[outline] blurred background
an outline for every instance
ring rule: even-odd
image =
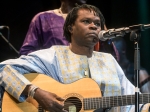
[[[30,23],[34,15],[42,11],[44,11],[52,9],[59,8],[60,4],[60,0],[11,0],[13,1],[7,0],[1,0],[0,3],[0,26],[4,25],[9,26],[10,30],[9,29],[10,33],[8,37],[8,28],[0,29],[0,33],[12,44],[18,52],[23,42],[26,34]],[[106,21],[106,25],[108,29],[126,27],[139,24],[150,24],[150,0],[88,0],[87,4],[91,4],[96,6],[100,9],[104,16]],[[150,73],[150,65],[149,67],[150,59],[150,29],[147,29],[141,33],[141,37],[139,41],[141,58],[141,63],[142,67],[146,68],[149,73]],[[18,58],[18,54],[12,49],[4,39],[0,35],[0,62],[5,60],[7,59]],[[133,41],[130,41],[129,34],[128,34],[124,37],[127,43],[127,56],[133,63],[134,55],[134,48]]]

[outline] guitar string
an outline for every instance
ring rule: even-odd
[[[131,97],[135,97],[134,95],[128,95],[128,97],[126,98],[126,96],[117,96],[111,97],[113,96],[109,97],[99,97],[95,98],[95,96],[94,99],[103,99],[109,100],[109,98],[119,97],[121,100],[122,98],[120,97],[125,97],[123,98],[127,99],[131,99]],[[77,101],[79,100],[70,99],[69,102],[70,100],[73,101]],[[87,100],[93,99],[93,98],[85,98],[83,99],[89,99]],[[149,97],[145,95],[140,98],[147,97]],[[141,93],[141,95],[142,95],[142,94]],[[149,94],[148,93],[148,95],[149,95]],[[132,99],[133,99],[134,98],[132,98]]]
[[[133,103],[131,99],[136,98],[131,95],[131,97],[134,97],[132,98],[127,98],[127,99],[118,98],[118,100],[119,102],[119,99],[120,99],[121,102],[125,100],[125,101],[129,101],[130,103],[130,100],[132,105]],[[140,100],[143,102],[147,102],[147,97],[143,98],[145,97],[141,97]],[[75,102],[73,103],[78,103],[76,104],[81,103],[81,102],[75,100],[71,100]],[[116,102],[114,103],[110,103],[110,105],[114,104],[118,105],[118,102]],[[102,102],[104,102],[111,101],[107,99]],[[98,103],[100,101],[94,101],[92,102]],[[124,103],[124,105],[128,104],[129,103]],[[107,104],[106,102],[105,106],[109,105]],[[96,99],[95,98],[95,100],[96,100]],[[144,100],[143,101],[143,99],[144,99]],[[122,104],[123,104],[123,103],[122,102]],[[96,104],[96,106],[97,106],[97,105]]]
[[[147,97],[149,97],[149,94],[143,95],[139,98],[142,101],[142,103],[145,103],[148,102],[148,100]],[[120,98],[120,100],[127,100],[127,101],[130,101],[131,103],[133,103],[131,100],[131,99],[134,99],[135,97],[134,95],[129,95],[130,97],[123,96],[125,99]],[[68,101],[72,101],[71,103],[75,104],[76,106],[81,106],[82,104],[81,104],[81,101],[77,101],[77,100],[72,99]],[[98,103],[100,99],[103,99],[103,98],[95,98],[95,100],[98,100],[98,101],[93,101],[94,103]],[[66,105],[64,107],[67,107],[67,105],[70,105],[70,102],[68,103],[68,102],[65,102]],[[107,99],[104,100],[106,102],[106,100],[108,101],[111,101]],[[110,105],[113,105],[114,103],[110,103]],[[88,101],[89,101],[90,98],[85,98],[88,99]],[[86,102],[88,104],[88,102]],[[95,105],[97,107],[97,105]],[[93,105],[92,107],[94,107]],[[117,96],[114,96],[117,97]],[[84,103],[85,104],[85,102]],[[118,106],[120,106],[118,105]],[[147,96],[146,95],[147,95]],[[113,98],[114,98],[114,97]],[[126,98],[125,97],[126,97]],[[119,98],[118,98],[119,99]],[[79,103],[80,103],[80,104]],[[126,103],[127,104],[127,103]],[[106,107],[107,107],[107,106]]]
[[[122,96],[116,96],[110,98],[118,97],[118,101],[120,99],[121,100],[122,99],[125,98],[125,100],[129,100],[134,99],[135,96],[133,95],[128,95],[130,96],[126,98],[126,96],[123,96],[124,97],[122,98],[121,98]],[[93,98],[96,99],[101,99],[107,101],[109,101],[109,99],[110,97],[105,98],[107,97],[103,97],[101,98]],[[77,100],[71,99],[68,101],[79,101]],[[149,96],[143,96],[141,97],[140,98],[146,97],[147,98]],[[86,98],[84,99],[90,100],[92,98]],[[131,98],[132,97],[134,98]]]
[[[77,106],[82,107],[82,106],[78,104],[82,102],[77,102],[79,101],[75,102],[75,106],[79,107]],[[93,106],[92,107],[92,108],[96,109],[97,107],[97,105]],[[64,106],[64,108],[68,107],[67,104]],[[143,102],[147,102],[147,100],[145,101],[144,99]],[[105,107],[110,107],[108,106],[102,106]],[[68,104],[69,105],[70,105],[70,101]],[[96,103],[97,103],[97,102],[96,101]],[[118,104],[118,106],[119,106],[119,105]],[[113,107],[113,106],[112,105],[112,107]],[[96,108],[94,108],[94,107],[95,107]]]
[[[78,105],[80,103],[82,103],[77,101],[75,102],[71,102],[72,103]],[[98,101],[94,101],[93,103],[98,103]],[[109,104],[105,103],[106,106]],[[110,104],[110,105],[113,104],[115,103],[111,103]],[[104,102],[107,102],[105,99]],[[117,102],[116,102],[117,105],[119,103]],[[70,101],[69,103],[68,104],[70,104]],[[66,104],[67,106],[67,103],[65,103]]]

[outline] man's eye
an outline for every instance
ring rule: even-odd
[[[95,23],[96,26],[100,27],[102,25],[99,23]]]
[[[87,24],[91,23],[87,20],[84,20],[82,21],[86,24]]]

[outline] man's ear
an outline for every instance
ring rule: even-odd
[[[70,33],[72,33],[72,29],[73,30],[71,26],[69,24],[68,29]]]

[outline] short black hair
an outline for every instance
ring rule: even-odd
[[[78,11],[81,9],[86,9],[90,11],[90,12],[93,11],[94,11],[94,14],[100,18],[101,25],[101,29],[104,30],[105,20],[103,15],[100,10],[96,7],[92,5],[84,4],[82,5],[75,5],[77,6],[73,8],[68,14],[66,18],[66,20],[64,24],[63,31],[64,29],[64,35],[67,41],[68,39],[68,42],[71,42],[71,34],[68,27],[73,25],[75,22],[78,16]]]

